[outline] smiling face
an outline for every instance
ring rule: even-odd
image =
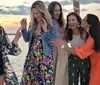
[[[60,6],[58,5],[56,5],[54,11],[54,17],[55,19],[59,19],[60,11]]]
[[[41,12],[40,12],[35,8],[33,8],[32,11],[33,16],[39,23],[41,21],[43,16]]]
[[[89,31],[89,27],[90,27],[88,23],[87,22],[87,16],[85,16],[81,23],[81,27],[82,27],[88,32]]]
[[[71,14],[68,18],[68,23],[69,27],[73,30],[78,28],[78,19],[77,21],[76,16],[72,15]]]

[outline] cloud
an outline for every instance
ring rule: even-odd
[[[100,11],[100,9],[96,9],[99,11]]]
[[[85,4],[96,3],[100,3],[100,0],[80,0],[80,4]],[[61,5],[68,5],[74,2],[72,1],[74,0],[63,0],[65,1],[60,1]],[[48,3],[46,2],[50,3],[51,2],[47,1],[43,3]]]
[[[70,11],[64,8],[62,10],[63,12],[67,12]]]
[[[18,6],[11,6],[13,7],[7,6],[0,6],[0,9],[2,9],[2,11],[0,11],[0,14],[6,14],[19,15],[29,15],[30,11],[30,7],[28,7],[24,5],[20,5]],[[69,4],[69,2],[63,1],[61,1],[62,6],[66,4]],[[48,6],[50,2],[49,1],[45,1],[44,3],[46,6],[47,7]],[[63,9],[64,12],[69,12],[65,9]],[[26,4],[30,4],[28,2],[24,2]]]
[[[80,0],[80,4],[85,4],[96,3],[100,3],[100,0]],[[60,1],[61,5],[64,5],[62,6],[67,5],[74,3],[73,2],[73,0],[62,0],[64,1]],[[50,2],[48,1],[44,1],[44,2],[47,7]]]
[[[19,6],[14,7],[16,6],[9,7],[11,6],[0,6],[0,7],[2,10],[1,12],[0,10],[0,14],[6,14],[19,15],[28,15],[30,10],[30,7],[27,7],[23,5],[19,5]]]
[[[29,2],[24,2],[24,4],[29,4]]]
[[[88,9],[83,9],[85,8],[79,10],[81,11],[85,12],[83,11],[88,11]]]
[[[45,6],[47,7],[48,6],[50,2],[48,1],[44,1]]]
[[[28,1],[23,3],[26,5],[12,6],[13,7],[9,6],[5,6],[1,5],[0,8],[0,14],[6,14],[19,15],[29,15],[30,11],[30,6],[32,5],[28,6],[26,6],[30,4],[29,3]],[[85,5],[86,4],[87,5],[91,3],[98,3],[99,5],[100,1],[100,0],[80,0],[80,5]],[[60,5],[64,6],[73,5],[72,2],[73,4],[73,0],[64,0],[59,2],[62,4]],[[48,6],[50,2],[48,1],[44,1],[44,3],[46,6],[47,7]],[[69,11],[65,9],[67,8],[63,8],[64,13],[65,12],[67,12]],[[87,11],[87,9],[81,9],[81,11]],[[98,10],[100,10],[99,8]]]
[[[85,4],[96,3],[100,3],[100,0],[80,0],[80,4]]]
[[[69,1],[65,0],[67,1],[62,1],[60,2],[62,6],[63,5],[68,5],[72,3],[72,1]]]
[[[100,3],[100,0],[80,0],[80,4],[85,4],[96,3]],[[67,0],[63,1],[61,1],[59,2],[63,5],[68,5],[74,2],[72,1],[74,0]]]

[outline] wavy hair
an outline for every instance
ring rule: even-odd
[[[33,16],[32,11],[33,8],[35,8],[40,12],[41,12],[42,15],[43,13],[43,18],[46,20],[47,24],[47,28],[51,28],[53,25],[52,26],[52,21],[51,16],[46,8],[45,4],[41,1],[36,1],[32,4],[30,12],[30,19],[29,28],[32,28],[33,26],[36,22],[36,21]]]
[[[48,6],[48,10],[51,15],[52,19],[54,19],[54,10],[57,4],[58,5],[60,6],[60,15],[58,20],[57,20],[61,28],[62,27],[63,27],[65,23],[64,20],[63,15],[62,8],[60,3],[56,1],[51,2]]]
[[[72,34],[73,36],[73,32],[71,28],[69,28],[68,21],[69,16],[73,15],[74,16],[75,16],[79,24],[79,27],[78,28],[81,38],[84,39],[84,36],[83,36],[85,32],[85,31],[81,26],[81,17],[77,14],[74,12],[72,12],[68,14],[67,17],[67,22],[65,30],[65,39],[68,41],[72,40],[73,38]]]

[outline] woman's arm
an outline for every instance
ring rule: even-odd
[[[46,39],[50,41],[49,42],[54,39],[56,39],[56,22],[54,20],[52,21],[53,27],[50,29],[46,31],[48,32],[44,32],[44,36],[48,38]]]
[[[22,35],[25,42],[28,42],[29,40],[29,29],[28,32],[26,28],[24,29],[22,29]]]
[[[47,24],[45,20],[43,18],[44,24],[43,22],[42,27],[44,32],[42,34],[42,38],[46,40],[50,46],[51,44],[52,46],[51,40],[56,39],[56,22],[54,20],[52,21],[53,27],[48,29],[47,28]]]
[[[83,46],[78,46],[74,49],[75,48],[71,48],[67,46],[64,46],[62,42],[61,44],[61,41],[57,40],[54,40],[51,42],[58,46],[61,47],[66,51],[71,53],[75,55],[77,55],[81,58],[83,59],[91,55],[95,52],[94,49],[94,41],[90,35],[89,37],[85,43],[86,44],[81,45]]]
[[[63,45],[61,47],[66,51],[75,55],[77,55],[76,52],[77,51],[73,48],[71,48],[67,46],[62,47]]]
[[[15,36],[15,37],[12,43],[10,41],[6,33],[3,28],[0,28],[2,34],[0,38],[1,40],[0,45],[1,43],[2,53],[4,54],[17,55],[21,53],[21,51],[17,43],[19,39],[17,38],[20,38],[20,35],[18,33],[19,29],[17,32],[17,33],[19,36]]]

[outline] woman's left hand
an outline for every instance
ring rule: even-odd
[[[42,27],[45,33],[46,31],[47,33],[47,23],[45,19],[43,18],[42,17],[42,21],[41,24],[42,22]]]

